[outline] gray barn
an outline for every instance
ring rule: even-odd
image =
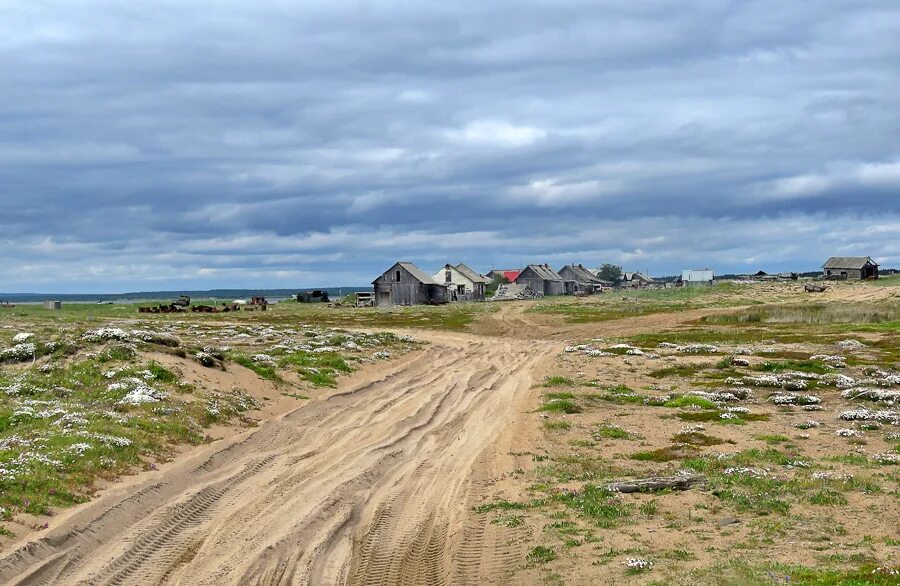
[[[562,295],[566,292],[564,279],[546,264],[542,265],[530,264],[521,271],[515,281],[516,284],[522,285],[526,285],[534,291],[542,294],[546,296],[557,295]]]
[[[447,287],[437,283],[429,276],[411,262],[398,262],[374,281],[375,305],[380,308],[395,305],[443,304],[449,301]]]
[[[878,269],[879,265],[873,261],[872,257],[831,257],[823,266],[825,278],[834,279],[858,280],[871,279],[877,279],[879,275]]]
[[[569,264],[563,267],[558,272],[565,282],[575,282],[575,292],[593,293],[600,290],[605,283],[589,270],[582,265]]]

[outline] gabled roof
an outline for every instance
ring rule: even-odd
[[[592,272],[581,265],[570,264],[563,267],[560,272],[567,268],[573,272],[577,281],[585,283],[593,283],[600,284],[601,280]]]
[[[529,264],[524,270],[531,269],[537,276],[543,280],[554,281],[563,281],[563,278],[557,273],[546,265]]]
[[[502,272],[503,276],[511,283],[515,281],[518,277],[521,272],[520,270],[507,270]]]
[[[654,283],[658,282],[651,277],[642,273],[638,272],[623,272],[622,275],[622,280],[627,281],[639,280],[648,283]]]
[[[481,283],[486,284],[490,283],[490,280],[482,276],[477,273],[472,269],[463,263],[460,263],[454,267],[457,271],[474,283]]]
[[[831,257],[822,267],[826,269],[847,269],[856,270],[861,269],[868,264],[879,266],[872,259],[871,257]]]
[[[438,284],[428,275],[414,264],[410,262],[400,261],[397,264],[406,270],[416,278],[416,279],[425,284]]]

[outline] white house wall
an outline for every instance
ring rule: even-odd
[[[440,284],[450,285],[455,291],[458,286],[465,286],[465,293],[474,293],[475,289],[473,282],[453,267],[447,269],[443,268],[433,275],[433,280]],[[450,271],[451,275],[451,280],[448,284],[446,280],[446,271]]]

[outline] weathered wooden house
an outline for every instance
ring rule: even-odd
[[[566,283],[573,282],[575,285],[574,293],[585,293],[592,294],[601,290],[605,282],[598,277],[593,273],[580,264],[570,264],[561,268],[558,273]]]
[[[441,304],[449,302],[448,288],[444,285],[437,283],[428,275],[411,262],[397,262],[373,282],[375,297],[375,306],[382,307],[401,305]]]
[[[448,289],[449,299],[453,301],[481,301],[485,299],[485,290],[490,280],[480,275],[465,264],[454,265],[447,264],[431,278],[436,282],[446,285]]]
[[[623,272],[620,281],[620,286],[630,288],[651,288],[662,287],[663,283],[653,279],[648,275],[638,272]]]
[[[831,279],[856,280],[877,279],[879,276],[879,265],[873,261],[872,257],[832,257],[823,265],[824,277]]]
[[[566,291],[565,280],[557,273],[546,264],[540,265],[534,264],[530,264],[520,272],[515,281],[516,284],[529,286],[532,290],[547,296],[554,295],[563,295]]]

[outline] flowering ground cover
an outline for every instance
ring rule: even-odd
[[[282,326],[248,321],[235,323],[207,320],[202,322],[177,315],[167,320],[119,320],[102,324],[74,315],[66,322],[6,318],[0,324],[0,535],[11,537],[17,529],[41,530],[43,517],[60,508],[88,500],[101,483],[167,461],[180,446],[211,442],[210,428],[226,425],[241,427],[256,425],[255,413],[271,398],[257,391],[254,378],[301,405],[317,387],[335,387],[339,377],[369,363],[391,359],[419,346],[412,338],[385,333],[364,333],[312,326]],[[214,368],[223,382],[247,368],[251,373],[248,384],[209,384],[196,372]]]
[[[892,321],[854,324],[843,321],[848,312],[826,307],[802,313],[767,305],[750,329],[742,319],[701,319],[673,331],[618,338],[599,337],[568,344],[536,391],[535,416],[543,432],[536,449],[515,454],[516,467],[508,472],[508,481],[485,504],[503,504],[489,513],[528,542],[533,553],[524,561],[525,575],[538,582],[554,584],[614,581],[659,584],[895,584],[900,582],[900,544],[896,530],[900,512],[900,340],[891,335]],[[624,479],[696,477],[704,478],[697,488],[621,494],[609,487]],[[853,313],[880,320],[897,314],[891,307]],[[779,321],[768,325],[766,315]]]

